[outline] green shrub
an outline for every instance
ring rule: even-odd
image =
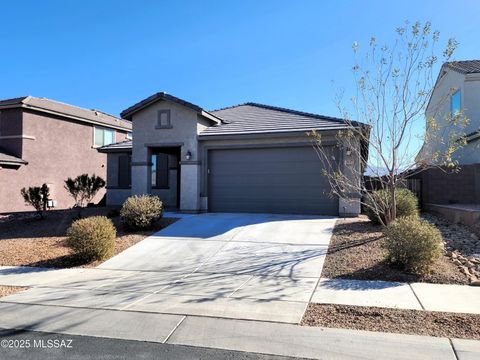
[[[430,268],[441,255],[443,250],[442,236],[439,230],[432,224],[415,216],[411,216],[398,219],[388,225],[385,230],[386,240],[386,248],[388,252],[387,259],[392,263],[397,265],[407,271],[419,274],[424,274],[428,272]]]
[[[111,220],[103,216],[95,216],[77,220],[73,223],[67,231],[67,245],[72,248],[76,255],[81,259],[88,262],[96,260],[104,260],[114,255],[115,249],[116,230]]]
[[[396,212],[397,218],[408,216],[419,216],[419,206],[417,197],[408,189],[400,188],[396,190]],[[373,200],[370,196],[367,200],[366,213],[369,219],[373,222],[378,224],[381,223],[377,214],[372,209],[374,201],[383,211],[380,216],[384,224],[386,219],[385,212],[391,202],[391,196],[389,190],[379,190],[372,193]]]
[[[152,227],[154,223],[160,219],[163,214],[163,204],[158,196],[143,195],[141,196],[133,196],[128,198],[123,205],[120,214],[123,224],[130,229],[147,229]]]

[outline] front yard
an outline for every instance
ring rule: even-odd
[[[333,279],[393,281],[406,283],[421,282],[438,284],[479,285],[480,273],[480,242],[477,236],[465,226],[449,223],[442,219],[429,214],[422,214],[423,218],[434,224],[441,231],[444,242],[443,254],[432,267],[430,272],[424,275],[409,273],[388,263],[386,259],[385,238],[380,225],[375,225],[364,216],[351,219],[339,219],[335,226],[324,265],[321,277]],[[480,340],[480,314],[450,313],[434,311],[343,305],[310,303],[301,323],[307,326],[318,326],[399,333],[443,337],[449,337]]]
[[[73,221],[77,214],[77,210],[59,210],[48,212],[44,220],[40,220],[34,215],[23,216],[19,215],[5,216],[0,219],[0,266],[33,266],[58,268],[81,267],[93,267],[98,266],[99,262],[84,263],[78,259],[66,245],[66,231]],[[122,225],[117,211],[111,208],[100,207],[82,209],[82,217],[87,217],[99,215],[110,216],[117,230],[115,249],[115,255],[142,240],[153,233],[166,227],[178,219],[172,218],[163,218],[155,224],[154,228],[148,231],[141,231],[127,232]]]
[[[375,331],[430,336],[480,340],[480,315],[412,310],[386,308],[342,305],[322,304],[309,304],[302,322],[303,325],[353,329],[358,330]]]
[[[459,262],[452,259],[451,254],[462,253],[466,256],[471,257],[471,252],[466,253],[467,243],[478,241],[474,235],[460,225],[451,225],[431,215],[423,215],[430,221],[436,223],[444,238],[446,250],[444,255],[433,266],[430,273],[422,276],[405,272],[388,264],[386,260],[385,241],[380,225],[373,224],[365,217],[338,220],[333,233],[322,274],[323,278],[342,278],[362,280],[377,280],[407,282],[424,282],[444,284],[468,284],[472,281],[477,279],[474,274],[475,268],[471,267],[471,272]],[[480,267],[480,257],[472,260]]]

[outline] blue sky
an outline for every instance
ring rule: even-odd
[[[371,35],[375,35],[381,43],[390,41],[394,35],[394,29],[406,20],[431,20],[434,28],[440,30],[443,40],[454,36],[460,43],[455,59],[479,58],[478,43],[480,32],[478,21],[480,1],[399,1],[305,1],[260,0],[224,1],[43,1],[5,1],[1,3],[2,21],[0,32],[2,47],[0,58],[0,98],[30,95],[49,98],[88,108],[95,108],[117,115],[122,110],[157,91],[166,91],[210,110],[248,101],[252,101],[330,115],[338,115],[334,100],[335,88],[340,87],[349,92],[354,86],[351,70],[353,64],[352,43],[366,44]]]

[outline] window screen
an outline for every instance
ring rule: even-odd
[[[127,188],[131,186],[131,155],[127,154],[123,155],[119,155],[118,173],[118,187],[123,188]]]

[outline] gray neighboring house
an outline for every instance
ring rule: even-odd
[[[337,198],[329,196],[330,186],[324,175],[322,165],[307,133],[313,129],[320,131],[324,142],[340,168],[364,167],[365,161],[353,157],[354,152],[339,147],[335,136],[338,131],[346,128],[346,120],[282,108],[253,103],[248,103],[213,111],[207,111],[198,106],[161,91],[122,111],[121,117],[133,122],[133,141],[125,141],[102,147],[99,151],[107,153],[107,205],[121,204],[131,194],[149,194],[158,195],[167,207],[186,212],[240,212],[285,213],[334,215],[356,215],[360,213],[359,194],[346,194],[345,198]],[[359,143],[366,158],[368,151],[368,144]]]

